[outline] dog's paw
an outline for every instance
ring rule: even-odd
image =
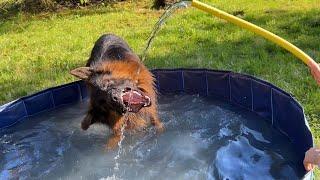
[[[155,125],[155,126],[157,133],[161,133],[164,132],[165,128],[162,122],[159,123]]]
[[[81,123],[81,129],[83,130],[87,130],[89,127],[91,125],[83,121]]]
[[[87,114],[84,119],[83,119],[81,123],[81,127],[83,130],[87,130],[90,126],[92,123],[92,116],[89,114]]]
[[[105,147],[105,149],[109,151],[110,150],[111,150],[115,149],[118,145],[119,141],[121,140],[121,136],[114,136],[110,138],[107,143]]]

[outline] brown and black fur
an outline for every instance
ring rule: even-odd
[[[157,109],[157,103],[156,90],[154,86],[154,79],[151,73],[140,61],[137,55],[134,54],[126,42],[119,37],[109,34],[101,36],[96,42],[94,46],[90,57],[85,67],[81,67],[73,70],[70,73],[81,79],[84,79],[89,89],[90,95],[90,100],[89,109],[85,117],[81,123],[81,127],[83,130],[87,130],[91,124],[100,123],[107,125],[112,129],[114,135],[109,141],[107,147],[109,148],[113,148],[121,138],[121,128],[126,122],[126,129],[133,130],[140,130],[145,128],[150,124],[154,125],[159,131],[163,131],[163,126],[158,116]],[[149,97],[151,100],[151,105],[148,107],[144,107],[136,113],[129,112],[128,113],[119,99],[119,90],[126,88],[133,89],[142,93]]]

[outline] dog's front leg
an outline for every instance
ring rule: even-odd
[[[121,139],[121,132],[117,133],[119,132],[115,133],[114,133],[112,137],[109,138],[107,143],[106,148],[107,150],[111,150],[116,148]]]
[[[163,124],[159,118],[157,112],[156,108],[154,107],[153,107],[150,112],[150,115],[151,123],[154,127],[155,126],[156,129],[158,133],[162,133],[165,129]]]
[[[81,127],[83,130],[87,130],[92,123],[93,125],[93,115],[92,117],[91,113],[87,113],[87,114],[84,119],[83,119],[81,123]]]
[[[156,117],[152,117],[152,121],[151,121],[154,126],[155,126],[158,133],[162,133],[165,129],[163,124],[157,116]]]

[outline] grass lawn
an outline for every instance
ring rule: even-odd
[[[73,68],[84,65],[89,55],[94,42],[102,33],[111,32],[121,36],[128,41],[137,54],[141,54],[145,46],[147,38],[158,18],[164,12],[150,9],[151,3],[145,0],[140,2],[123,2],[110,7],[100,7],[77,10],[66,10],[55,13],[45,13],[34,15],[18,13],[7,18],[0,18],[0,105],[19,97],[31,94],[42,89],[76,80],[68,72]],[[200,67],[227,70],[250,74],[266,80],[293,94],[296,99],[303,105],[317,143],[320,144],[320,89],[313,80],[306,66],[286,51],[271,43],[247,31],[193,8],[188,8],[177,12],[166,24],[155,40],[145,63],[149,68]],[[320,61],[320,5],[319,0],[302,0],[296,1],[280,0],[276,1],[258,0],[254,1],[246,0],[218,1],[217,0],[205,1],[228,12],[243,11],[243,18],[277,34],[295,44],[312,57],[318,62]]]

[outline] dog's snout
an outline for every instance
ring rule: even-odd
[[[121,93],[120,93],[119,89],[113,89],[109,91],[108,94],[110,98],[111,101],[116,102],[116,103],[120,101],[120,97]]]

